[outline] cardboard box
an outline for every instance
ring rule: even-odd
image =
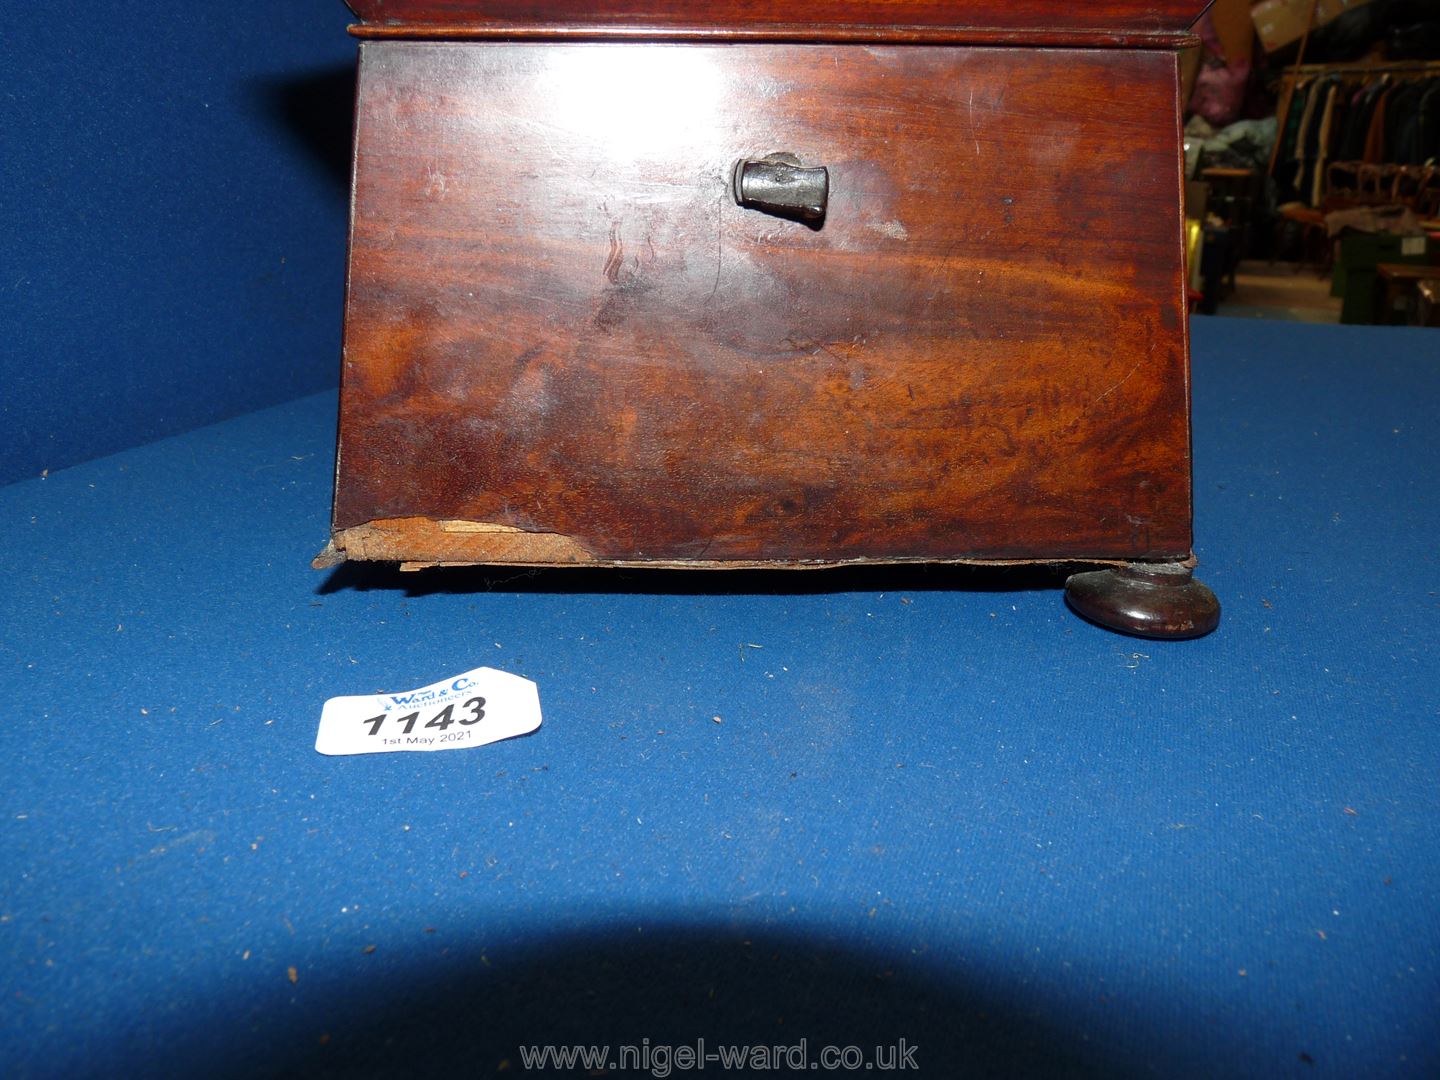
[[[1232,66],[1250,62],[1252,58],[1252,45],[1254,34],[1249,0],[1215,0],[1208,12],[1228,63]]]
[[[1252,8],[1251,15],[1257,34],[1267,52],[1273,52],[1301,38],[1309,25],[1312,4],[1315,4],[1314,28],[1318,28],[1332,21],[1349,10],[1370,2],[1370,0],[1268,0],[1267,0],[1263,0]]]

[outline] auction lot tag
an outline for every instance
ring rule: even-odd
[[[529,733],[541,726],[541,715],[537,686],[533,681],[492,668],[482,667],[410,692],[330,698],[323,707],[315,748],[326,756],[409,751],[433,751],[474,747]]]

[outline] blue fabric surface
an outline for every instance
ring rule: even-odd
[[[826,575],[309,571],[327,531],[335,400],[325,393],[0,490],[0,542],[8,572],[0,639],[5,724],[0,1059],[5,1074],[398,1073],[425,1065],[522,1074],[521,1043],[716,1043],[912,1044],[927,1074],[1433,1076],[1440,1070],[1440,894],[1435,549],[1440,355],[1429,332],[1198,320],[1194,332],[1197,548],[1226,613],[1212,637],[1178,645],[1126,639],[1077,620],[1033,572],[986,575],[940,568]],[[456,753],[324,758],[312,749],[321,704],[328,696],[411,688],[482,663],[537,679],[546,721],[533,736]]]
[[[230,4],[169,0],[6,4],[0,49],[5,104],[0,113],[0,328],[0,422],[0,483],[35,475],[337,385],[355,46],[345,33],[348,13],[339,1],[252,0]]]

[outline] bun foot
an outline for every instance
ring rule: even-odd
[[[1206,586],[1192,577],[1191,569],[1180,563],[1136,563],[1117,568],[1074,574],[1066,582],[1065,597],[1072,609],[1083,617],[1105,628],[1128,634],[1154,639],[1184,639],[1204,636],[1217,628],[1221,607],[1214,593]]]

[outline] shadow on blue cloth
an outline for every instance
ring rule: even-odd
[[[640,1069],[572,1068],[569,1075],[665,1076],[670,1048],[705,1042],[707,1054],[722,1046],[799,1047],[803,1038],[808,1062],[817,1062],[823,1047],[858,1047],[867,1059],[903,1041],[925,1075],[1125,1076],[1124,1056],[1088,1042],[1063,1016],[1049,1016],[1034,991],[993,973],[967,982],[965,958],[903,955],[741,927],[645,930],[619,923],[517,950],[450,952],[439,937],[424,936],[433,959],[396,977],[369,979],[340,988],[324,1019],[328,1027],[298,1036],[294,1046],[247,1047],[224,1060],[248,1074],[357,1076],[527,1074],[520,1046],[606,1047],[615,1063],[623,1046],[650,1047]],[[709,1076],[725,1071],[712,1063]],[[380,967],[379,954],[365,958]]]
[[[957,591],[996,592],[1061,589],[1069,575],[1091,564],[1051,563],[986,566],[918,563],[835,567],[802,571],[757,569],[713,570],[578,567],[574,568],[477,567],[440,567],[417,571],[402,571],[393,563],[346,562],[335,568],[316,589],[316,595],[329,595],[348,590],[401,592],[410,597],[444,594],[458,595],[493,592],[540,594],[710,595],[816,595],[847,592]]]
[[[263,116],[331,182],[336,196],[348,202],[351,171],[351,151],[357,69],[352,61],[343,64],[255,80],[250,84],[257,111]]]

